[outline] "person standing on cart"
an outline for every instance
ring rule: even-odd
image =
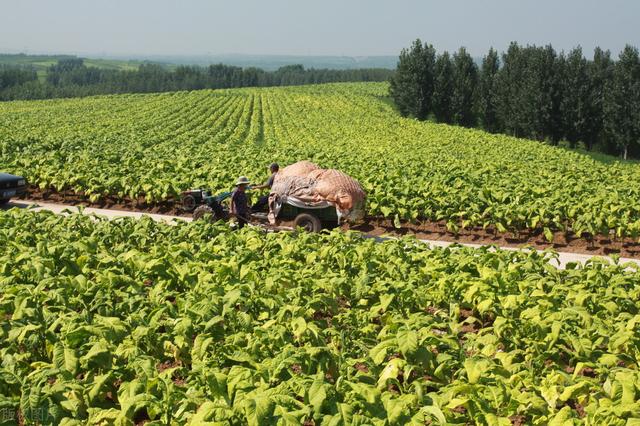
[[[269,167],[271,174],[265,183],[261,185],[252,186],[251,190],[260,189],[271,189],[273,185],[275,177],[279,170],[279,165],[276,163],[272,163]],[[263,211],[268,204],[269,194],[259,197],[258,201],[252,206],[251,210],[254,212],[258,212]]]
[[[247,177],[241,176],[236,183],[236,187],[231,196],[231,213],[236,217],[239,229],[243,228],[249,221],[251,212],[245,191],[250,182]]]

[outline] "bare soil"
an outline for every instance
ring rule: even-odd
[[[352,226],[348,229],[363,232],[370,236],[379,237],[384,235],[393,236],[414,236],[419,239],[424,239],[437,241],[484,245],[491,244],[503,247],[510,247],[517,248],[530,247],[540,250],[551,248],[563,252],[579,253],[591,255],[603,255],[607,256],[615,254],[628,258],[640,259],[640,242],[631,238],[615,239],[606,236],[596,235],[589,238],[579,237],[571,232],[555,232],[553,242],[547,241],[540,230],[521,230],[518,235],[511,233],[500,233],[491,228],[484,229],[480,227],[462,230],[456,234],[448,231],[444,222],[423,222],[415,224],[405,223],[398,230],[390,220],[379,218],[366,218],[364,223],[356,226]]]
[[[467,244],[490,245],[517,248],[531,247],[540,250],[551,248],[558,251],[591,255],[617,255],[628,258],[640,259],[640,241],[629,238],[616,239],[602,235],[579,237],[573,233],[558,231],[554,233],[553,242],[548,242],[540,230],[523,230],[516,234],[510,232],[501,233],[490,227],[485,229],[478,227],[461,230],[456,234],[447,230],[445,222],[436,222],[426,221],[415,223],[403,223],[400,228],[396,228],[391,220],[369,216],[363,223],[355,226],[343,226],[342,229],[358,231],[372,237],[391,236],[413,236],[420,239]],[[182,210],[179,201],[172,199],[156,203],[147,203],[142,196],[134,200],[129,198],[119,199],[108,195],[95,203],[82,193],[67,191],[61,192],[42,190],[36,187],[29,187],[28,192],[21,199],[76,206],[81,206],[126,211],[143,212],[176,216],[191,217],[191,214]],[[291,226],[293,221],[280,223],[281,226]]]
[[[113,196],[104,196],[96,202],[90,201],[88,196],[81,192],[65,191],[60,192],[47,190],[40,190],[38,187],[30,186],[25,194],[19,199],[41,201],[51,203],[68,205],[73,206],[80,206],[125,211],[146,212],[156,214],[162,214],[176,216],[186,216],[191,217],[190,213],[185,212],[181,209],[179,201],[171,199],[156,203],[147,203],[143,196],[137,199],[133,199],[126,197],[123,199]]]

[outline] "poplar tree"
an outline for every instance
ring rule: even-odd
[[[502,56],[502,67],[497,77],[498,87],[496,91],[497,99],[497,113],[499,122],[502,124],[502,131],[515,136],[525,136],[524,124],[527,113],[526,109],[527,101],[524,97],[525,90],[522,86],[526,84],[525,77],[526,64],[524,60],[525,55],[522,48],[515,42],[512,42],[507,50]]]
[[[435,119],[439,122],[449,124],[453,122],[452,97],[454,85],[454,72],[453,65],[449,53],[446,51],[439,55],[435,64],[435,80],[432,107]]]
[[[477,66],[470,55],[463,46],[454,54],[453,59],[454,76],[453,74],[454,88],[452,98],[453,123],[467,127],[475,126],[477,122],[474,112],[474,103],[476,90],[478,83],[478,71]]]
[[[479,77],[477,101],[477,114],[481,125],[486,131],[493,132],[497,132],[501,129],[498,119],[498,75],[500,68],[500,60],[497,52],[492,47],[483,59]]]
[[[608,130],[612,136],[623,158],[627,159],[629,150],[640,146],[640,60],[637,48],[627,45],[621,53],[614,69],[612,82],[606,96],[605,106]]]
[[[605,103],[606,91],[613,77],[614,62],[612,61],[610,51],[604,51],[598,46],[594,52],[593,60],[589,64],[588,70],[591,89],[589,103],[589,124],[591,131],[587,133],[584,141],[588,150],[592,150],[598,143],[598,149],[611,153],[615,153],[615,147],[612,147],[608,134],[605,130]]]
[[[579,141],[585,141],[591,129],[589,121],[593,118],[590,113],[591,104],[590,106],[591,84],[588,69],[588,61],[584,57],[581,47],[575,47],[568,55],[566,59],[564,79],[565,89],[561,104],[561,113],[564,123],[564,134],[573,149]]]
[[[404,116],[413,116],[421,120],[426,119],[431,111],[431,100],[433,93],[435,58],[435,50],[432,45],[422,43],[418,38],[409,49],[403,49],[400,55],[396,72],[390,82],[390,93],[400,112]]]

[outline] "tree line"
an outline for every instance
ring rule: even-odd
[[[206,67],[194,66],[181,66],[171,69],[155,64],[142,64],[135,70],[116,70],[85,66],[82,58],[65,58],[47,68],[45,80],[39,79],[34,69],[27,66],[0,65],[0,100],[39,99],[66,97],[76,97],[105,94],[162,92],[169,91],[250,87],[283,86],[338,82],[387,81],[394,71],[386,69],[358,69],[342,70],[320,69],[306,69],[301,65],[284,66],[275,71],[268,72],[258,68],[244,68],[219,64]]]
[[[587,59],[579,46],[568,53],[558,52],[551,46],[521,46],[514,41],[502,55],[492,48],[478,64],[463,47],[452,55],[447,52],[437,53],[433,46],[417,39],[411,47],[401,51],[396,72],[391,79],[390,92],[401,115],[468,127],[478,127],[493,133],[501,133],[549,142],[554,145],[565,140],[572,149],[583,144],[585,148],[615,155],[640,157],[640,60],[637,48],[627,45],[615,61],[609,51],[596,48],[592,58]]]

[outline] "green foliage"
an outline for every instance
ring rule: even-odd
[[[478,94],[476,102],[477,114],[482,128],[493,133],[497,132],[501,127],[498,121],[498,113],[497,82],[500,66],[500,60],[497,51],[491,48],[487,55],[483,58],[482,66],[479,75],[478,90]]]
[[[571,51],[567,57],[565,71],[565,94],[562,99],[562,116],[564,121],[565,137],[570,143],[571,148],[575,148],[577,142],[589,140],[590,134],[596,131],[593,127],[594,123],[597,123],[590,93],[594,90],[591,86],[589,71],[589,63],[584,57],[581,48],[576,48]]]
[[[577,233],[626,235],[636,237],[640,234],[640,167],[636,164],[604,164],[574,153],[525,140],[401,118],[381,98],[387,92],[386,83],[320,85],[292,88],[248,89],[98,97],[87,99],[0,103],[0,114],[4,120],[0,132],[0,170],[25,175],[32,184],[44,189],[82,193],[96,201],[110,196],[117,199],[145,197],[150,203],[175,198],[188,187],[206,187],[218,192],[229,190],[239,175],[248,175],[253,182],[264,181],[267,165],[274,161],[284,164],[310,159],[324,167],[339,168],[360,181],[368,195],[368,215],[391,218],[396,224],[421,218],[448,223],[451,227],[492,226],[502,232],[530,228],[556,230],[572,229]]]
[[[619,61],[615,65],[613,72],[613,77],[605,97],[605,108],[609,130],[613,136],[615,142],[623,153],[623,159],[627,158],[629,148],[638,144],[640,140],[640,60],[638,49],[627,45],[620,55]]]
[[[446,423],[508,424],[515,415],[526,424],[580,423],[625,425],[640,417],[638,360],[640,356],[640,275],[637,269],[595,261],[566,270],[556,270],[542,254],[456,247],[430,249],[412,238],[378,243],[353,233],[297,234],[267,234],[253,227],[231,233],[226,225],[199,222],[163,225],[149,219],[109,221],[79,214],[67,216],[14,210],[0,213],[0,357],[0,399],[3,409],[21,412],[27,422],[50,425],[73,424],[201,424],[405,424]]]
[[[449,124],[453,123],[453,114],[452,97],[454,90],[454,68],[449,53],[446,51],[439,55],[435,64],[434,91],[432,101],[432,108],[435,119],[439,122]]]
[[[521,46],[514,41],[500,59],[493,47],[483,59],[481,70],[463,47],[454,55],[452,64],[448,52],[440,54],[434,67],[423,67],[426,71],[414,65],[426,50],[417,39],[410,50],[402,50],[396,76],[392,79],[390,93],[403,116],[412,116],[421,120],[430,119],[431,114],[417,112],[418,105],[424,105],[419,80],[430,81],[434,88],[431,103],[433,115],[438,122],[469,127],[480,126],[487,131],[550,142],[555,146],[565,139],[573,149],[583,142],[587,149],[624,157],[640,155],[640,139],[637,134],[637,101],[640,83],[637,48],[627,46],[616,63],[612,62],[609,54],[596,47],[592,61],[585,58],[580,47],[574,48],[566,58],[563,52],[557,53],[552,46]]]
[[[518,136],[541,140],[548,138],[555,142],[559,141],[563,135],[562,120],[560,108],[563,93],[561,84],[563,58],[558,56],[551,46],[542,47],[530,46],[523,47],[513,42],[502,58],[503,67],[499,74],[499,85],[497,89],[499,94],[499,121],[504,126],[502,131]]]
[[[588,125],[592,130],[585,141],[587,148],[590,149],[600,143],[599,150],[605,152],[615,153],[616,151],[610,142],[610,133],[605,130],[606,118],[606,102],[609,89],[609,85],[612,79],[614,64],[609,51],[604,51],[599,48],[595,48],[593,60],[589,65],[589,79],[591,87],[590,98],[590,119]]]
[[[403,49],[400,55],[398,65],[395,73],[390,80],[390,94],[402,115],[414,117],[422,120],[426,119],[432,110],[432,98],[434,91],[436,53],[432,45],[426,43],[423,45],[420,39],[416,39],[410,49]]]
[[[273,71],[267,71],[253,67],[243,68],[220,64],[211,65],[207,67],[188,65],[171,65],[156,63],[114,61],[63,56],[54,62],[57,57],[45,57],[44,62],[38,62],[39,57],[32,57],[24,55],[0,55],[0,100],[37,99],[76,97],[104,94],[127,93],[141,93],[243,87],[258,87],[283,86],[346,81],[387,81],[393,74],[393,70],[378,68],[339,69],[306,69],[301,65],[287,65]],[[33,66],[2,65],[7,62],[26,63]]]
[[[465,48],[461,48],[453,56],[453,75],[454,83],[452,95],[452,101],[453,123],[467,127],[472,127],[476,126],[477,122],[474,109],[474,104],[476,101],[476,93],[478,85],[478,69],[471,55],[467,52]]]

